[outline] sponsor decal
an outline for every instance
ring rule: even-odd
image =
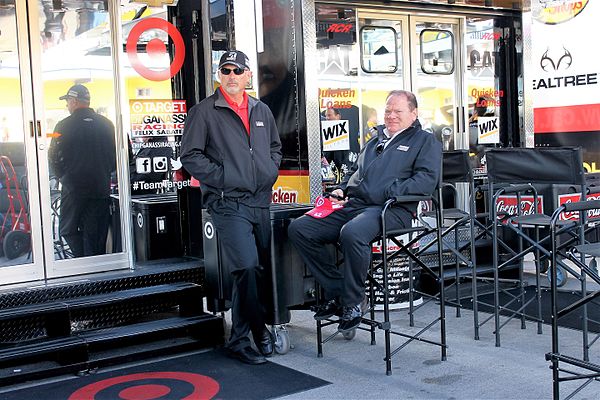
[[[481,89],[473,88],[471,91],[471,95],[474,99],[476,107],[491,107],[489,106],[498,107],[501,105],[501,100],[504,96],[504,90],[486,89]]]
[[[175,148],[180,147],[180,142],[173,142],[169,141],[165,142],[164,141],[158,142],[146,142],[135,141],[131,143],[132,147],[132,149],[136,150],[144,148],[168,148],[166,147]]]
[[[598,85],[598,72],[593,72],[585,73],[568,75],[544,77],[532,80],[533,86],[533,90],[565,88],[594,85]],[[547,49],[542,55],[540,59],[540,66],[543,71],[550,73],[567,70],[572,66],[574,59],[570,51],[563,46],[560,51],[549,55],[550,49]]]
[[[272,194],[272,203],[297,203],[299,195],[298,191],[288,187],[284,188],[280,186],[273,189]]]
[[[319,89],[320,109],[337,108],[350,108],[354,99],[356,98],[356,89],[339,89],[327,88],[325,89]]]
[[[540,4],[536,7],[532,7],[532,15],[535,20],[541,23],[549,25],[559,24],[570,20],[578,16],[585,8],[589,1],[589,0],[578,1],[560,0],[538,0]]]
[[[560,206],[567,203],[577,202],[581,201],[581,193],[569,193],[569,194],[558,195],[558,205]],[[579,212],[564,212],[559,215],[559,220],[564,220],[579,221]],[[587,211],[587,217],[589,221],[596,221],[600,220],[600,209],[592,209]],[[586,201],[596,200],[600,200],[600,194],[591,194],[586,197]]]
[[[321,132],[323,147],[323,151],[350,150],[349,120],[331,120],[329,121],[321,121]]]
[[[563,46],[564,53],[556,55],[554,59],[549,55],[550,49],[547,49],[540,59],[540,65],[543,71],[550,72],[560,70],[564,70],[569,69],[573,61],[571,53]]]
[[[282,203],[303,203],[305,204],[312,203],[310,196],[310,181],[308,171],[288,170],[280,170],[278,178],[273,186],[272,193],[272,201]]]
[[[353,24],[343,23],[333,23],[327,28],[326,32],[329,33],[344,33],[351,32],[354,26]]]
[[[496,208],[498,219],[501,219],[506,216],[514,216],[519,215],[519,208],[517,204],[517,195],[504,195],[497,198]],[[531,215],[535,213],[534,202],[534,196],[530,195],[521,196],[520,209],[520,215]],[[537,203],[537,213],[542,213],[543,195],[539,195]]]
[[[209,221],[204,224],[204,234],[207,239],[211,239],[214,237],[215,229],[212,223]]]
[[[128,36],[126,44],[126,51],[130,62],[135,71],[148,80],[157,81],[163,81],[171,78],[178,73],[182,66],[185,58],[185,46],[181,34],[174,25],[163,19],[159,18],[146,18],[137,23],[131,30]],[[149,68],[142,63],[138,51],[138,42],[141,37],[146,31],[159,30],[166,32],[172,41],[173,45],[173,60],[167,69],[157,70]],[[155,38],[146,43],[145,50],[148,55],[167,54],[167,49],[162,40]]]
[[[132,138],[141,137],[166,136],[177,136],[182,135],[187,113],[185,100],[158,99],[156,100],[130,100],[131,134]]]
[[[169,159],[163,155],[158,157],[140,157],[136,159],[136,172],[140,174],[144,174],[154,172],[167,172]],[[178,158],[177,160],[170,159],[170,162],[174,170],[181,168],[181,163]]]
[[[492,144],[500,142],[499,117],[478,117],[477,121],[478,137],[478,144]]]
[[[182,181],[171,181],[166,179],[158,182],[154,182],[136,181],[131,183],[133,190],[169,190],[174,188],[179,189],[186,187],[192,187],[191,179],[187,179]]]

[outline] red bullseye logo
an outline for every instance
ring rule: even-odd
[[[206,376],[192,373],[180,372],[150,372],[132,374],[105,379],[85,386],[72,393],[68,400],[95,400],[101,397],[101,392],[114,386],[122,384],[140,381],[145,381],[143,384],[133,385],[126,387],[118,392],[118,399],[123,400],[150,400],[163,398],[187,400],[205,400],[212,399],[219,391],[220,387],[218,382],[211,378]],[[191,387],[191,392],[180,397],[173,397],[170,387],[162,383],[148,383],[151,379],[160,380],[173,380],[188,383]],[[170,394],[168,397],[162,397]]]
[[[130,62],[135,71],[148,80],[157,81],[162,81],[172,78],[181,68],[183,64],[185,56],[185,48],[182,36],[175,26],[165,20],[158,18],[148,18],[134,25],[128,36],[126,44],[126,51]],[[169,67],[161,70],[154,70],[145,66],[140,59],[137,49],[137,44],[140,37],[144,32],[153,29],[157,29],[166,32],[171,39],[174,45],[174,57]],[[167,49],[162,40],[156,38],[149,41],[146,45],[146,53],[152,58],[165,54]]]

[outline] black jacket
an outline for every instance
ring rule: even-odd
[[[259,207],[268,207],[271,202],[272,187],[276,180],[281,159],[281,143],[272,113],[267,105],[248,95],[248,109],[250,133],[249,136],[241,119],[229,105],[218,88],[215,93],[191,108],[186,119],[181,145],[181,161],[187,172],[200,181],[204,204],[208,205],[220,198],[234,199],[247,205]]]
[[[376,146],[384,137],[383,126],[377,126],[377,134],[362,149],[356,162],[345,176],[340,187],[348,197],[355,200],[364,205],[382,205],[391,197],[402,195],[427,195],[433,193],[438,182],[441,170],[442,145],[433,135],[421,129],[418,119],[413,125],[395,136],[381,153],[377,154]],[[416,211],[416,204],[412,204],[408,206],[411,212]]]
[[[107,198],[110,194],[111,173],[116,170],[116,156],[114,126],[110,120],[98,114],[92,108],[78,108],[70,116],[58,122],[54,130],[59,136],[53,138],[49,148],[49,162],[51,173],[58,177],[62,185],[62,190],[80,197],[91,198]]]

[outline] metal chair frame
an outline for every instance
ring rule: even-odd
[[[427,248],[417,248],[413,246],[429,234],[436,233],[436,242],[442,242],[442,232],[441,225],[442,217],[440,196],[441,192],[438,186],[434,195],[428,196],[401,196],[387,200],[381,212],[382,235],[374,240],[382,242],[382,262],[371,262],[367,279],[369,283],[368,294],[370,301],[368,313],[362,319],[361,324],[357,329],[370,332],[372,345],[376,345],[376,328],[384,331],[385,349],[386,375],[392,375],[392,357],[409,344],[414,341],[435,345],[441,347],[441,361],[446,360],[447,354],[443,273],[443,264],[439,263],[439,272],[422,262],[419,258]],[[406,256],[409,260],[409,313],[413,327],[413,275],[416,267],[433,276],[439,285],[440,294],[439,301],[440,313],[436,318],[415,334],[410,334],[393,329],[390,319],[390,302],[391,298],[389,290],[389,263],[399,256]],[[428,224],[416,227],[405,228],[396,230],[388,230],[385,221],[385,216],[390,208],[405,203],[421,202],[427,201],[432,203],[435,209],[436,225],[432,226]],[[322,328],[339,322],[338,318],[324,321],[317,321],[317,357],[323,357],[323,345],[337,336],[340,332],[336,332],[324,338]],[[376,290],[383,294],[383,320],[377,318],[375,314],[375,294]],[[436,341],[421,337],[424,333],[439,323],[440,327],[440,340]],[[391,335],[396,335],[407,339],[394,349],[391,348]],[[389,254],[386,246],[389,240],[399,248]],[[373,278],[373,272],[380,270],[383,278],[381,283]],[[407,234],[413,237],[405,244],[396,237]],[[438,260],[442,259],[441,246],[437,246]],[[345,339],[352,339],[354,335],[346,335]]]
[[[568,184],[578,185],[585,194],[585,181],[581,148],[559,148],[529,149],[522,148],[514,149],[490,149],[485,153],[488,164],[489,205],[491,226],[493,259],[495,345],[500,346],[500,329],[514,318],[521,318],[521,328],[526,329],[526,319],[536,322],[538,335],[542,333],[541,288],[540,282],[541,259],[551,257],[551,252],[544,246],[550,244],[551,235],[540,237],[541,228],[550,229],[551,217],[537,211],[539,197],[534,183]],[[535,286],[536,294],[532,299],[525,301],[523,257],[533,251],[535,255]],[[517,250],[501,246],[508,251],[508,258],[500,262],[500,244],[498,239],[500,228],[515,234],[518,240]],[[499,197],[508,194],[515,195],[517,203],[516,213],[499,216],[496,207]],[[533,212],[529,215],[524,215],[521,199],[525,193],[530,193],[533,198]],[[513,267],[518,262],[518,280],[500,278],[500,271]],[[525,313],[525,308],[535,300],[537,315],[529,315]],[[515,295],[502,286],[508,283],[517,284],[520,291]],[[557,234],[570,233],[570,223],[561,223],[561,229]],[[511,297],[507,303],[500,304],[500,291]],[[508,317],[502,324],[500,320],[500,312],[509,312]],[[516,310],[509,308],[515,301],[519,305]],[[567,268],[561,260],[556,261]]]
[[[600,381],[600,364],[589,362],[589,349],[600,336],[596,336],[590,343],[588,335],[588,324],[587,305],[600,297],[600,290],[588,293],[586,281],[588,277],[600,285],[600,275],[586,263],[586,256],[600,257],[600,242],[588,243],[585,238],[587,219],[587,212],[591,210],[600,210],[600,200],[590,200],[563,204],[555,210],[551,218],[551,238],[552,242],[550,272],[552,274],[551,283],[552,341],[552,351],[546,354],[546,360],[551,362],[553,381],[553,399],[560,399],[560,383],[570,381],[585,380],[565,398],[569,400],[589,384],[595,381]],[[581,358],[565,355],[560,352],[559,341],[558,320],[566,315],[581,307],[583,313],[582,326],[583,357]],[[568,267],[567,271],[577,277],[581,283],[581,298],[569,305],[559,310],[557,300],[557,272],[559,265],[559,255],[565,257],[575,265],[581,272],[577,272]],[[560,233],[559,222],[562,213],[579,213],[579,222],[572,228],[580,236],[579,245],[570,246],[566,252],[557,244]],[[563,364],[577,368],[572,370],[561,366]]]

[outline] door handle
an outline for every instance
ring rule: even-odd
[[[34,128],[33,120],[32,122],[30,119],[29,123],[30,131],[30,137],[33,138],[35,137]]]
[[[41,122],[38,120],[36,120],[37,129],[38,137],[41,138],[42,136]]]

